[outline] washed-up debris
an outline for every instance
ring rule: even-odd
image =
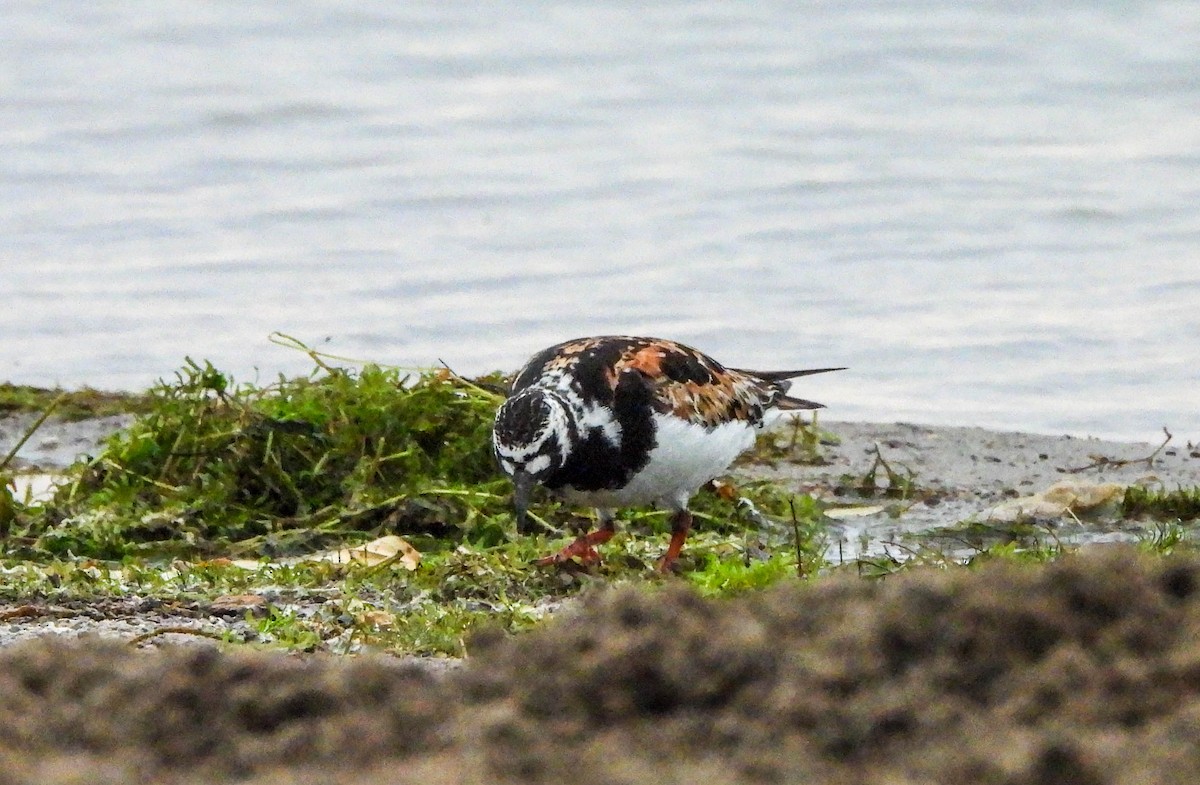
[[[1094,453],[1088,456],[1092,463],[1086,465],[1072,468],[1063,468],[1060,470],[1069,473],[1078,473],[1093,469],[1106,469],[1117,468],[1144,462],[1148,468],[1153,468],[1155,459],[1173,438],[1173,434],[1165,427],[1162,428],[1165,438],[1148,456],[1131,459],[1117,459],[1102,454]]]
[[[1013,522],[1025,520],[1050,519],[1071,515],[1094,514],[1106,506],[1119,504],[1126,487],[1116,483],[1092,483],[1070,480],[1065,480],[1054,484],[1042,492],[1005,501],[990,509],[984,516],[984,520],[994,522]]]
[[[291,557],[271,561],[238,559],[230,560],[229,564],[249,570],[259,570],[263,568],[283,564],[295,564],[309,562],[325,562],[333,564],[358,564],[366,566],[375,566],[388,562],[397,562],[410,571],[415,571],[420,563],[421,555],[419,551],[404,539],[395,535],[387,535],[362,545],[325,551],[303,556]]]
[[[829,508],[824,511],[824,515],[829,518],[838,520],[872,516],[886,511],[886,507],[882,505],[865,505],[861,506],[839,507]]]

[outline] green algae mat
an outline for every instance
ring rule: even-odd
[[[8,567],[0,598],[13,603],[144,597],[194,605],[256,594],[287,595],[291,609],[248,600],[241,630],[220,637],[308,650],[354,651],[366,646],[397,653],[461,655],[468,631],[485,624],[518,631],[535,623],[559,602],[596,586],[631,580],[657,580],[651,569],[665,543],[666,515],[648,509],[622,515],[625,532],[609,547],[604,565],[588,570],[539,568],[532,563],[578,527],[593,523],[542,496],[533,511],[536,533],[514,531],[510,485],[494,467],[490,444],[491,421],[505,389],[501,376],[466,380],[445,369],[412,373],[370,365],[355,370],[330,366],[315,355],[312,374],[263,385],[238,384],[209,364],[189,362],[171,379],[132,399],[133,423],[67,469],[49,498],[22,499],[0,490],[0,507]],[[699,523],[685,564],[697,585],[708,593],[730,593],[817,570],[823,549],[817,504],[769,484],[702,493],[695,507]],[[746,536],[766,515],[777,522],[778,557],[762,559],[762,535]],[[320,625],[302,611],[311,599],[345,612],[321,614]],[[790,437],[797,456],[812,450],[795,432]],[[64,395],[44,390],[49,407]]]

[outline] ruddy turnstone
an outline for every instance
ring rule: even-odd
[[[529,494],[534,484],[541,484],[568,502],[598,507],[600,528],[582,535],[553,556],[539,560],[539,564],[560,563],[576,557],[585,563],[599,560],[595,547],[615,534],[614,508],[655,503],[672,510],[672,537],[658,568],[666,572],[674,566],[692,522],[687,502],[698,487],[725,471],[737,456],[751,446],[768,416],[778,412],[823,408],[821,404],[786,395],[791,378],[842,369],[836,368],[765,372],[727,368],[697,350],[669,340],[623,336],[601,336],[571,340],[540,351],[516,375],[509,395],[497,412],[493,428],[493,449],[501,469],[512,479],[518,528],[524,531]]]

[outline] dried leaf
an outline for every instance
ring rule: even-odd
[[[845,519],[870,516],[887,511],[884,505],[869,505],[865,506],[842,507],[826,509],[823,514],[828,518],[837,519]]]
[[[336,564],[359,564],[373,566],[393,559],[410,571],[414,571],[418,568],[421,558],[420,552],[403,538],[395,535],[387,535],[360,546],[320,552],[304,556],[285,558],[267,562],[256,560],[237,559],[226,561],[230,565],[249,570],[259,570],[264,566],[313,562],[326,562]]]
[[[362,613],[357,617],[360,623],[378,628],[385,628],[393,626],[395,620],[393,614],[380,610],[369,610]]]
[[[420,562],[421,554],[414,547],[401,537],[394,535],[388,535],[360,546],[319,553],[301,559],[305,561],[325,561],[338,564],[357,563],[372,565],[394,558],[410,571],[416,570]]]
[[[1093,483],[1065,480],[1053,485],[1039,493],[1006,501],[994,507],[986,513],[985,520],[1009,522],[1030,518],[1055,518],[1071,513],[1075,514],[1093,511],[1102,506],[1119,501],[1126,487],[1115,483]]]
[[[727,501],[736,501],[738,497],[738,491],[735,485],[730,482],[722,480],[713,480],[711,484],[714,491],[719,497]]]

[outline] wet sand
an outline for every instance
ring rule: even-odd
[[[989,431],[981,428],[821,421],[821,426],[835,436],[839,443],[822,447],[823,465],[757,464],[741,467],[741,477],[769,479],[838,503],[870,504],[858,496],[851,486],[869,470],[879,454],[900,477],[911,477],[913,487],[908,499],[884,501],[885,510],[870,516],[844,519],[834,529],[841,538],[841,552],[847,560],[865,553],[879,553],[887,543],[964,521],[986,521],[999,505],[1046,490],[1057,483],[1068,482],[1085,487],[1112,483],[1120,486],[1139,485],[1166,490],[1200,486],[1200,439],[1194,434],[1176,434],[1166,443],[1119,442],[1078,436]],[[1097,520],[1080,522],[1068,516],[1063,521],[1071,525],[1059,530],[1059,521],[1046,521],[1065,541],[1086,542],[1136,539],[1140,528],[1131,522]],[[877,485],[885,485],[886,471],[878,469]]]
[[[1200,485],[1200,434],[1176,434],[1155,457],[1152,465],[1145,461],[1163,442],[1121,442],[1069,435],[1050,435],[994,431],[973,427],[926,426],[917,424],[828,422],[821,420],[821,427],[833,433],[841,443],[825,448],[828,465],[798,470],[800,477],[829,485],[845,472],[860,474],[871,466],[875,446],[893,467],[912,469],[918,485],[949,491],[971,490],[982,500],[1000,499],[1013,492],[1026,493],[1028,489],[1049,485],[1067,476],[1124,483],[1159,482],[1170,487]],[[1102,456],[1111,462],[1089,468]]]

